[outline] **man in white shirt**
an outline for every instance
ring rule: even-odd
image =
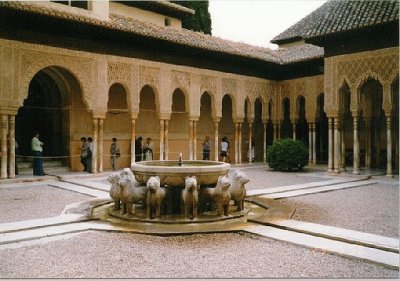
[[[34,137],[32,138],[31,143],[31,147],[33,158],[33,175],[38,176],[44,176],[42,155],[43,147],[43,143],[39,140],[39,136],[40,136],[39,132],[36,132]]]

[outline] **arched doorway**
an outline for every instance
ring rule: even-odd
[[[392,129],[393,133],[392,134],[393,139],[392,141],[394,150],[392,160],[393,158],[394,173],[398,173],[399,169],[399,79],[397,76],[397,78],[392,84],[391,90],[392,94],[391,96],[392,102],[392,116],[393,114],[392,121],[393,119]]]
[[[318,96],[317,101],[316,124],[316,149],[317,163],[319,164],[323,163],[327,163],[328,159],[328,119],[326,114],[324,111],[324,94],[322,93]]]
[[[232,113],[233,109],[233,104],[232,99],[229,94],[224,95],[224,96],[222,100],[222,116],[219,127],[219,137],[220,141],[223,137],[227,137],[227,138],[229,142],[230,149],[229,150],[229,155],[231,162],[235,162],[235,127],[233,121]]]
[[[282,139],[287,138],[292,138],[292,127],[290,117],[290,102],[289,98],[285,97],[282,101],[282,116],[283,120],[282,121],[280,138]]]
[[[350,106],[351,96],[350,89],[347,83],[344,83],[342,87],[340,88],[339,93],[339,113],[341,121],[341,168],[345,169],[346,165],[350,165],[353,164],[353,148],[352,144],[353,126],[352,115],[350,110]]]
[[[264,140],[264,131],[262,121],[262,102],[260,98],[255,99],[254,108],[254,118],[253,129],[254,135],[253,133],[254,147],[254,161],[262,162],[264,159],[263,160],[264,146],[263,144]]]
[[[209,136],[211,144],[210,156],[210,160],[213,160],[215,152],[214,151],[215,144],[214,137],[214,123],[212,117],[212,98],[208,92],[204,92],[201,97],[200,104],[200,115],[197,127],[198,131],[197,137],[200,141],[197,142],[197,151],[202,154],[202,144],[207,136]],[[202,159],[202,155],[200,153],[196,159]]]
[[[306,117],[305,112],[305,99],[302,95],[297,98],[296,108],[297,114],[296,119],[297,117],[296,132],[296,139],[300,141],[305,145],[308,145],[309,141],[308,136],[308,129]]]
[[[119,83],[114,83],[109,89],[108,95],[107,110],[106,118],[104,122],[104,131],[103,144],[104,148],[103,153],[103,164],[105,169],[111,169],[110,160],[110,147],[112,142],[112,138],[116,137],[120,150],[121,156],[118,160],[118,168],[129,167],[130,159],[130,115],[128,111],[127,98],[128,94],[124,86]]]
[[[17,162],[23,162],[30,161],[31,149],[30,143],[33,136],[37,130],[40,134],[40,140],[44,143],[43,148],[43,155],[45,163],[49,161],[57,162],[63,166],[69,166],[74,170],[75,164],[79,163],[79,154],[80,142],[77,133],[82,132],[89,133],[91,130],[91,119],[82,100],[82,95],[79,83],[75,77],[67,70],[63,68],[55,66],[51,66],[43,69],[36,73],[29,85],[27,96],[18,112],[16,116],[16,140],[18,144],[18,151]]]
[[[185,95],[182,90],[176,89],[173,93],[172,98],[172,102],[171,111],[172,109],[171,117],[169,125],[169,159],[179,159],[179,154],[183,153],[183,159],[189,159],[189,118],[186,103]]]
[[[361,112],[362,119],[360,123],[360,140],[361,159],[360,163],[364,163],[366,168],[386,168],[386,155],[382,151],[382,147],[386,147],[382,139],[382,136],[386,136],[385,131],[386,124],[382,107],[383,91],[382,85],[377,79],[369,78],[360,86]]]
[[[147,138],[151,138],[154,146],[153,151],[153,160],[159,159],[159,138],[160,126],[158,118],[156,100],[156,94],[153,88],[147,85],[142,88],[140,92],[139,111],[138,117],[136,121],[136,138],[142,137],[143,146]]]

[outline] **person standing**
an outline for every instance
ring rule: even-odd
[[[135,140],[135,162],[140,162],[142,159],[142,138],[141,136],[139,137]]]
[[[82,143],[81,147],[80,160],[81,164],[84,166],[84,170],[82,171],[88,171],[87,168],[87,164],[88,146],[86,137],[81,137],[81,139],[80,139]]]
[[[112,143],[110,147],[110,161],[112,168],[113,171],[115,171],[118,169],[118,165],[117,160],[120,156],[120,149],[117,143],[117,139],[115,137],[113,138],[112,139]]]
[[[88,149],[86,150],[88,151],[87,156],[87,170],[90,174],[92,171],[92,163],[93,147],[93,139],[90,137],[88,137],[87,140],[88,140],[87,145]]]
[[[227,137],[223,137],[221,143],[221,151],[220,155],[222,158],[222,160],[224,163],[226,159],[230,164],[229,150],[229,143],[227,139]]]
[[[210,149],[211,145],[209,137],[210,136],[206,136],[206,138],[202,145],[203,153],[203,160],[210,160]]]
[[[33,158],[33,175],[40,176],[44,176],[42,155],[43,148],[43,144],[44,143],[39,140],[40,133],[38,132],[37,131],[31,141],[31,147]]]
[[[149,161],[153,159],[153,150],[154,146],[151,138],[149,136],[146,140],[146,143],[145,143],[143,148],[144,158],[145,161]]]

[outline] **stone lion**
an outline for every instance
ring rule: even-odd
[[[191,177],[186,177],[185,180],[185,187],[182,191],[182,198],[184,205],[184,215],[185,219],[191,218],[192,219],[196,219],[197,217],[198,192],[197,178],[194,176]]]
[[[230,183],[229,177],[227,176],[219,176],[216,187],[214,189],[213,195],[213,199],[215,202],[217,206],[217,215],[220,216],[223,214],[226,216],[230,215],[229,214],[229,203],[231,199],[231,195],[229,191]]]
[[[155,218],[161,218],[161,207],[163,203],[163,201],[166,196],[166,191],[160,187],[160,180],[158,176],[152,176],[154,177],[150,177],[146,184],[147,188],[147,218],[149,219],[153,219],[153,213],[155,213]]]
[[[110,193],[110,197],[113,199],[114,205],[114,210],[120,210],[121,189],[121,188],[119,185],[119,181],[121,180],[121,176],[120,173],[113,173],[113,174],[108,177],[107,176],[107,181],[111,183]]]
[[[125,170],[130,168],[126,168],[121,174],[121,178],[118,184],[121,188],[121,204],[122,202],[121,214],[129,213],[127,215],[133,215],[132,208],[134,203],[145,203],[147,194],[146,186],[138,186],[137,182],[135,181],[131,171],[130,173]]]
[[[244,199],[246,195],[246,190],[244,185],[249,182],[249,178],[247,176],[243,171],[239,170],[235,170],[229,175],[230,183],[229,191],[231,195],[231,199],[234,200],[236,207],[237,205],[237,210],[240,211],[244,209]]]

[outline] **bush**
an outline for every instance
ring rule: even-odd
[[[273,145],[268,148],[267,153],[267,160],[269,167],[276,170],[285,171],[290,171],[294,169],[300,170],[308,164],[308,150],[301,142],[297,140],[287,139],[281,139],[283,140],[274,141]]]

